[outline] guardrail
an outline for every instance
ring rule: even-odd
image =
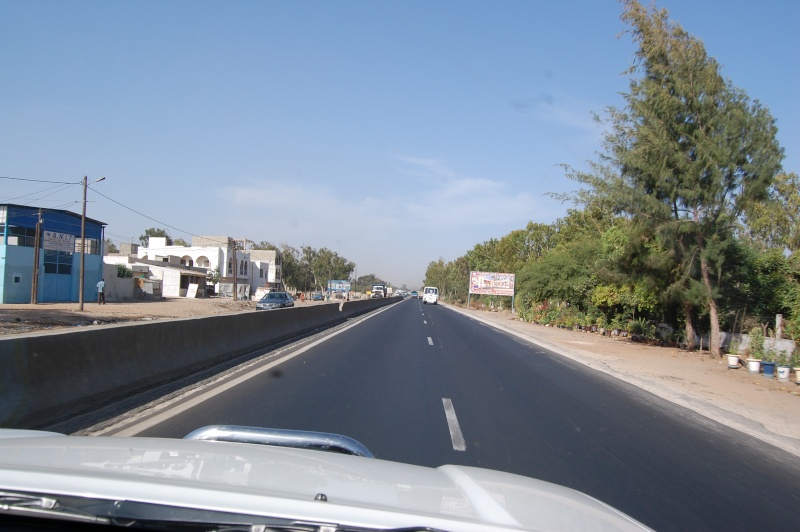
[[[239,313],[128,324],[107,325],[74,330],[18,335],[0,339],[0,428],[41,428],[142,391],[214,366],[231,359],[340,322],[394,302],[395,298],[346,302],[342,305],[321,305],[266,311],[250,311]]]

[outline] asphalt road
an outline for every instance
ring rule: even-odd
[[[408,300],[392,306],[265,371],[139,433],[143,436],[181,437],[199,427],[212,424],[232,424],[331,432],[348,435],[366,445],[378,458],[429,466],[461,464],[501,470],[550,481],[583,491],[623,511],[656,530],[789,530],[797,528],[795,511],[800,505],[800,462],[792,455],[655,397],[639,389],[489,327],[440,306],[422,305],[421,300]]]

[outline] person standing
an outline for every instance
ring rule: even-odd
[[[98,304],[105,304],[105,297],[104,288],[105,284],[104,279],[100,279],[102,280],[97,283],[98,297]]]

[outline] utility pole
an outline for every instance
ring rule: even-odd
[[[84,297],[85,255],[85,228],[86,208],[87,186],[87,176],[84,176],[82,183],[83,187],[82,218],[81,216],[81,240],[80,263],[79,297],[79,311],[84,311]]]
[[[38,211],[38,220],[36,226],[34,250],[34,257],[31,296],[31,304],[38,304],[38,290],[39,270],[40,250],[42,219],[42,211],[41,207]]]
[[[82,180],[83,190],[83,199],[81,223],[81,241],[80,264],[79,298],[79,311],[84,311],[84,290],[85,268],[85,230],[86,214],[87,192],[88,183],[86,175]],[[106,177],[101,177],[92,183],[102,181],[106,178]]]

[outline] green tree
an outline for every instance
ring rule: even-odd
[[[117,247],[113,242],[111,239],[107,238],[105,239],[106,249],[106,253],[118,253],[119,251]]]
[[[530,263],[523,268],[517,280],[518,290],[526,293],[526,299],[538,302],[542,302],[550,300],[567,303],[585,311],[591,304],[590,295],[597,284],[595,263],[601,251],[601,246],[598,238],[586,238],[561,245],[538,260]]]
[[[122,278],[129,278],[133,277],[133,271],[124,264],[117,264],[117,277]]]
[[[177,238],[173,241],[173,245],[187,247],[191,246],[190,245],[187,241],[182,238]]]
[[[282,282],[285,286],[293,288],[297,290],[306,291],[311,287],[310,277],[308,271],[303,262],[300,251],[286,243],[282,243],[279,247],[281,258],[281,278]]]
[[[499,271],[500,267],[500,263],[497,248],[499,241],[494,238],[476,245],[465,254],[470,267],[474,271],[485,271],[490,272]]]
[[[322,290],[326,289],[328,280],[344,280],[349,279],[355,268],[355,264],[340,256],[335,252],[327,248],[315,249],[309,246],[303,246],[300,251],[302,268],[306,269],[306,274],[311,280],[312,285],[315,289]]]
[[[786,248],[794,252],[800,251],[800,178],[796,172],[787,173],[783,172],[777,175],[768,192],[768,197],[766,201],[756,203],[748,214],[746,222],[747,228],[747,234],[753,243],[764,249],[772,247]]]
[[[150,237],[166,237],[166,244],[169,246],[173,245],[173,241],[167,230],[159,228],[150,228],[145,230],[144,234],[139,237],[141,245],[144,247],[148,247]]]
[[[525,230],[525,240],[523,250],[526,263],[540,258],[555,247],[557,240],[556,238],[557,232],[555,225],[529,222]]]
[[[257,244],[253,244],[252,249],[257,250],[277,250],[281,249],[277,246],[267,241],[261,241],[261,242]]]
[[[638,48],[628,74],[641,76],[632,80],[624,109],[608,108],[609,128],[604,140],[604,153],[591,172],[571,172],[571,177],[591,186],[591,194],[600,196],[615,208],[615,212],[631,217],[639,242],[655,239],[673,258],[671,287],[684,301],[687,336],[694,337],[690,308],[701,302],[710,316],[710,352],[720,355],[718,296],[725,266],[725,259],[737,221],[768,195],[767,191],[780,167],[782,151],[775,138],[776,130],[774,120],[766,109],[722,77],[716,60],[707,55],[703,44],[670,20],[665,10],[647,9],[635,0],[624,0],[623,21],[630,25],[630,33]]]

